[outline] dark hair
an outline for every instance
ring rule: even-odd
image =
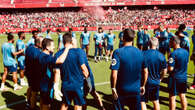
[[[11,34],[13,33],[7,33],[7,37],[8,41],[15,39],[13,38],[15,37]]]
[[[73,29],[71,28],[69,28],[69,32],[73,31]]]
[[[72,41],[72,37],[71,33],[67,32],[69,33],[65,33],[63,36],[63,42],[64,44],[69,43],[73,42]]]
[[[134,40],[135,36],[135,31],[131,29],[126,29],[122,32],[124,33],[123,37],[124,41],[129,42]]]
[[[185,29],[186,27],[186,25],[184,24],[180,24],[178,28],[178,31],[181,31]]]
[[[47,34],[52,30],[48,29],[47,29]]]
[[[61,33],[61,29],[57,29],[56,31],[60,33]]]
[[[84,32],[87,32],[87,27],[84,27]]]
[[[33,30],[32,33],[33,35],[38,32],[37,30]]]
[[[170,41],[174,41],[176,44],[180,44],[180,42],[181,42],[179,37],[178,36],[175,36],[171,37]]]
[[[42,48],[43,50],[47,48],[47,46],[50,46],[52,44],[50,43],[54,41],[52,39],[44,38],[42,42]]]
[[[102,29],[102,27],[99,27],[98,30]]]
[[[23,33],[24,35],[24,31],[22,31],[18,32],[19,39]]]

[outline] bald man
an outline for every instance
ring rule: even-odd
[[[144,56],[146,61],[148,65],[148,73],[149,71],[148,79],[146,85],[146,91],[144,95],[142,96],[141,100],[142,110],[147,110],[146,106],[146,102],[148,102],[148,100],[152,101],[152,102],[154,106],[154,110],[160,110],[159,99],[159,91],[160,83],[164,76],[167,71],[167,66],[165,56],[157,50],[158,43],[158,39],[154,37],[152,37],[149,42],[150,46],[150,49],[144,52]],[[163,74],[160,74],[161,73]]]

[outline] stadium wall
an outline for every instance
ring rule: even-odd
[[[16,33],[20,31],[29,32],[33,31],[31,30],[36,30],[36,28],[25,28],[27,29],[18,28],[8,29],[2,28],[1,30],[0,28],[0,33],[4,33],[9,32]],[[112,29],[117,30],[121,30],[121,26],[102,26],[103,29],[106,30]],[[69,27],[63,27],[55,28],[56,27],[52,28],[51,29],[52,32],[56,32],[56,29],[60,29],[64,32],[69,30]],[[145,28],[149,28],[147,29],[152,30],[159,27],[158,26],[158,25],[149,26],[146,25],[142,27]],[[83,31],[84,29],[84,27],[70,27],[74,30],[72,31]],[[167,25],[166,27],[165,25],[165,29],[167,27],[171,29],[177,29],[178,27],[178,25]],[[96,31],[98,27],[88,27],[88,31]],[[126,28],[131,28],[135,30],[137,30],[137,26],[126,26]],[[193,25],[189,25],[188,24],[187,29],[192,29],[193,27]],[[44,32],[48,29],[50,28],[44,28],[43,27],[42,32]]]

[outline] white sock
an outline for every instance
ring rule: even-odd
[[[95,55],[94,59],[97,60],[97,57]]]
[[[17,84],[14,84],[14,88],[18,86]]]
[[[2,90],[5,86],[5,83],[1,83],[1,88]]]

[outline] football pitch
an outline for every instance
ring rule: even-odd
[[[113,110],[112,103],[112,98],[110,84],[110,76],[111,72],[109,68],[110,66],[111,61],[107,62],[103,60],[97,63],[95,63],[93,58],[95,49],[94,47],[95,45],[93,40],[93,36],[94,32],[92,32],[90,40],[89,61],[90,66],[94,75],[95,82],[96,86],[96,89],[101,96],[106,110]],[[13,87],[12,74],[8,74],[6,82],[6,87],[8,87],[9,91],[4,92],[0,92],[0,109],[5,110],[24,110],[25,104],[26,93],[27,87],[23,87],[23,89],[17,91],[13,91]],[[169,105],[168,91],[167,86],[167,78],[168,74],[166,76],[160,85],[160,104],[161,110],[167,110],[169,109],[168,105]],[[188,103],[188,110],[195,110],[195,90],[189,90],[188,88],[186,95]],[[87,100],[88,108],[87,110],[98,110],[98,103],[89,95]],[[194,70],[194,66],[192,61],[190,61],[188,67],[188,85],[192,85]],[[0,54],[0,81],[1,83],[1,79],[3,72],[3,65],[2,54]],[[115,36],[116,34],[116,39],[114,44],[114,48],[117,49],[118,47],[119,41],[118,36],[119,32],[118,31],[114,31]],[[0,47],[1,47],[3,43],[7,41],[7,39],[6,35],[2,34],[0,34]],[[58,37],[56,33],[52,33],[52,37],[55,43],[55,47],[57,48],[57,41]],[[59,106],[60,104],[59,102],[55,102],[51,105],[55,105],[54,106],[53,110],[59,110]],[[80,32],[76,32],[77,39],[78,43],[78,47],[80,47]],[[180,100],[178,96],[176,101],[177,107],[177,109],[181,109]],[[190,38],[191,45],[190,54],[191,56],[192,50],[192,43],[191,41],[192,31],[188,31]],[[32,36],[31,34],[26,34],[25,44]],[[152,110],[153,106],[151,102],[150,101],[147,105],[149,110]],[[17,39],[18,38],[16,34],[15,35],[15,43]],[[153,36],[152,31],[150,31],[151,36]],[[175,32],[174,30],[171,32]]]

